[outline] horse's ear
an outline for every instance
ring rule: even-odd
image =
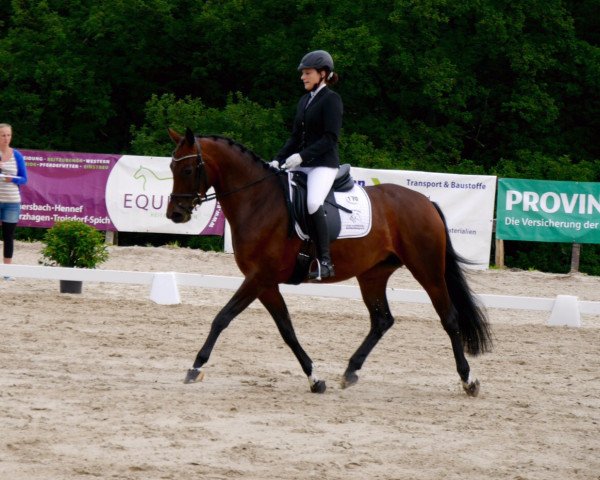
[[[188,127],[186,129],[185,135],[186,141],[190,146],[195,144],[195,136],[192,130]]]
[[[182,136],[174,130],[170,128],[168,128],[168,133],[171,139],[177,144],[179,144],[180,140],[181,140]]]

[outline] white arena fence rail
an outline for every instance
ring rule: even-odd
[[[0,275],[24,278],[84,281],[145,285],[150,285],[150,300],[162,305],[181,304],[179,286],[235,290],[241,285],[243,279],[239,277],[220,276],[171,272],[145,272],[93,269],[19,265],[8,265],[0,264]],[[581,326],[581,314],[600,315],[600,302],[579,300],[577,296],[563,295],[551,298],[482,294],[476,294],[479,301],[487,308],[545,311],[551,312],[547,324],[552,325]],[[280,285],[282,293],[288,294],[335,298],[361,299],[359,286],[330,284],[324,285],[314,284]],[[387,288],[388,300],[409,303],[430,304],[429,296],[422,290]]]

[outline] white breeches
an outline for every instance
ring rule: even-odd
[[[332,186],[339,168],[321,167],[306,167],[298,166],[292,170],[304,172],[307,176],[307,207],[308,213],[312,215],[314,213],[323,205],[326,197]]]

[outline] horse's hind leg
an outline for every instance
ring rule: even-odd
[[[421,284],[427,293],[441,321],[443,327],[450,339],[457,370],[461,380],[463,388],[468,395],[473,396],[477,396],[479,392],[479,381],[471,379],[470,367],[464,353],[464,347],[461,335],[459,320],[459,315],[450,298],[444,277],[441,273],[443,270],[439,266],[439,271],[432,267],[436,264],[433,260],[434,256],[432,254],[427,268],[431,271],[426,273],[425,268],[411,268],[411,272],[414,276]]]
[[[365,303],[369,312],[371,324],[370,329],[365,339],[350,359],[346,370],[344,373],[341,384],[342,388],[346,388],[355,384],[359,380],[356,371],[360,370],[367,357],[388,329],[393,325],[394,321],[387,301],[386,292],[387,282],[396,267],[392,268],[383,266],[379,266],[372,269],[358,277],[360,287],[364,303]]]
[[[457,370],[461,380],[463,388],[468,395],[473,396],[478,396],[480,385],[477,379],[473,380],[471,376],[469,364],[464,353],[464,345],[461,336],[459,321],[459,314],[449,298],[445,283],[444,286],[426,288],[434,307],[440,318],[443,327],[450,339]]]
[[[323,393],[326,389],[326,382],[318,379],[314,372],[314,367],[312,361],[300,344],[296,336],[287,307],[278,287],[274,287],[264,291],[258,298],[272,316],[283,339],[290,348],[298,360],[304,372],[308,378],[311,392],[316,393]]]

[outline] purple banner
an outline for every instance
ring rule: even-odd
[[[153,157],[67,152],[54,152],[31,150],[21,150],[25,159],[29,179],[26,185],[21,186],[22,206],[19,226],[49,228],[58,220],[79,220],[100,230],[205,235],[224,235],[225,220],[218,202],[208,202],[196,209],[191,221],[185,224],[175,224],[166,218],[166,209],[172,185],[172,174],[169,167],[170,161],[169,157]]]
[[[27,163],[28,183],[21,187],[22,208],[19,226],[50,228],[58,220],[79,220],[100,230],[115,230],[108,214],[104,197],[106,183],[112,169],[121,156],[85,153],[65,152],[51,152],[31,150],[21,150]]]

